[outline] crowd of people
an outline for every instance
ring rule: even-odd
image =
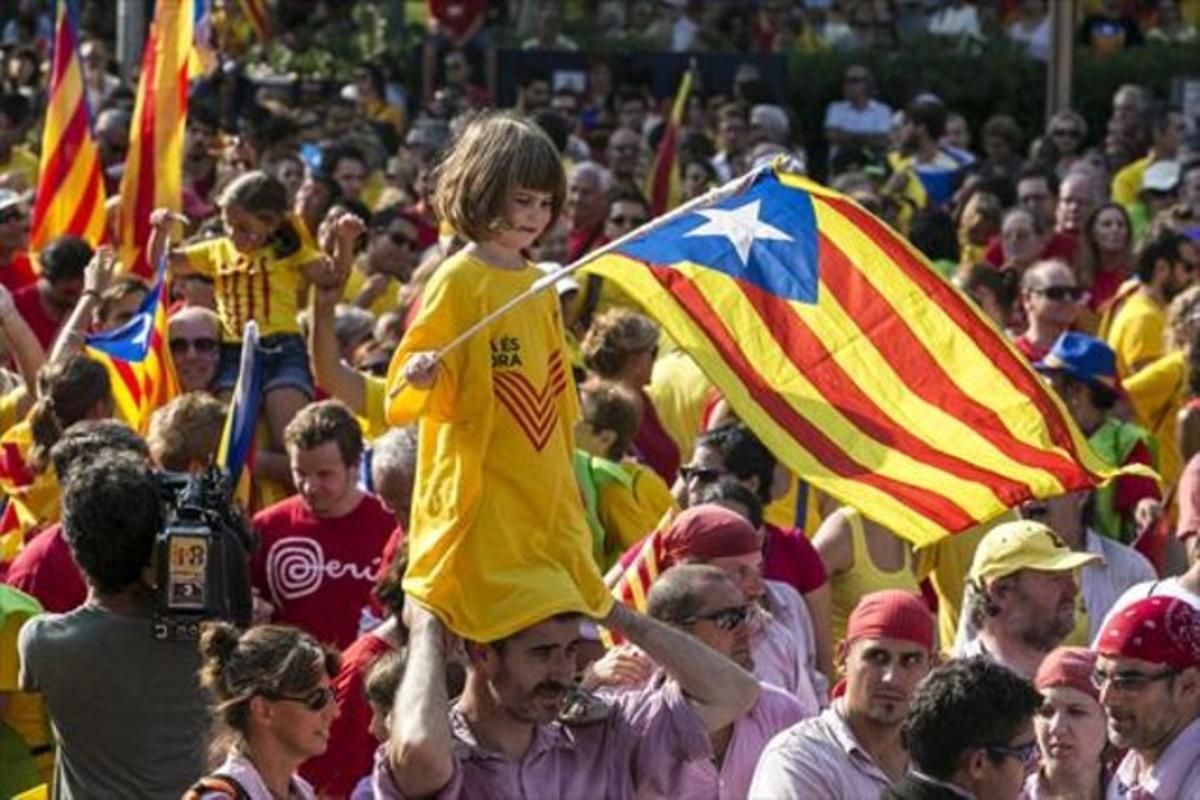
[[[138,314],[151,285],[123,271],[114,247],[63,235],[35,254],[28,242],[44,89],[36,50],[10,49],[0,107],[0,483],[18,532],[0,545],[0,797],[51,784],[54,797],[345,797],[1200,798],[1200,121],[1132,80],[1116,92],[1104,131],[1065,109],[1031,132],[1004,115],[968,121],[932,93],[880,99],[868,68],[853,64],[825,116],[825,143],[801,142],[786,100],[748,63],[729,86],[694,89],[678,133],[679,204],[769,161],[816,175],[903,233],[1045,380],[1103,461],[1132,469],[1104,486],[1023,503],[1003,518],[923,548],[793,475],[645,308],[585,265],[451,351],[441,349],[459,333],[537,281],[655,219],[646,186],[670,105],[614,60],[592,57],[583,88],[535,69],[521,73],[515,109],[496,111],[486,3],[430,2],[420,101],[402,94],[375,62],[329,96],[265,85],[247,94],[194,84],[185,134],[182,207],[152,212],[148,262],[168,264],[170,301],[167,342],[180,391],[137,431],[118,416],[111,372],[84,348],[87,335],[119,329]],[[155,540],[166,521],[158,472],[200,472],[215,462],[249,322],[259,332],[261,411],[245,500],[254,624],[206,623],[197,642],[152,639]],[[841,19],[859,47],[865,31],[916,23],[955,38],[994,29],[1003,11],[1034,47],[1045,2],[603,3],[598,10],[649,15],[641,29],[664,49],[697,50],[737,7],[762,51],[820,22],[823,37]],[[85,35],[80,51],[106,183],[116,193],[128,143],[133,93],[114,73],[104,38]],[[1141,42],[1196,4],[1101,2],[1081,30]],[[529,47],[572,50],[557,3],[510,3],[536,32]],[[637,608],[614,600],[612,587],[652,540],[656,562]],[[8,30],[41,30],[34,4]]]

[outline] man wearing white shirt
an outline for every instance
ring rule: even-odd
[[[825,111],[825,132],[831,145],[831,155],[843,147],[860,147],[865,149],[883,151],[888,147],[888,134],[892,125],[892,108],[872,98],[873,80],[870,72],[863,65],[851,65],[846,71],[843,81],[843,100],[831,102]]]

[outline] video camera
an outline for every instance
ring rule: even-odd
[[[165,525],[156,538],[154,558],[157,591],[153,621],[153,638],[160,640],[197,640],[201,622],[214,619],[228,621],[242,628],[250,625],[252,606],[248,556],[253,538],[243,516],[233,503],[224,473],[214,466],[200,473],[157,472],[160,494],[165,504]]]

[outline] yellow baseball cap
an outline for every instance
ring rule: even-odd
[[[1052,529],[1042,523],[1030,520],[1021,520],[997,525],[981,539],[976,550],[968,577],[977,582],[1010,575],[1024,569],[1031,569],[1055,572],[1065,571],[1104,561],[1099,555],[1071,550]]]

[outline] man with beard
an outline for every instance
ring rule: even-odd
[[[463,693],[452,707],[446,692],[445,658],[458,646],[438,620],[414,602],[405,603],[410,632],[408,663],[396,700],[389,742],[379,750],[373,778],[374,796],[386,799],[434,795],[441,797],[596,797],[675,796],[688,764],[712,754],[708,734],[726,728],[753,708],[762,690],[752,675],[733,661],[689,635],[617,603],[599,623],[623,635],[674,677],[662,687],[620,695],[608,709],[589,705],[583,711],[562,705],[575,671],[582,617],[577,614],[554,615],[492,643],[465,642],[468,675]]]
[[[993,529],[979,542],[968,577],[968,592],[971,621],[979,630],[978,637],[956,649],[956,657],[985,655],[1031,681],[1045,655],[1064,642],[1076,625],[1077,569],[1101,561],[1101,557],[1092,553],[1074,552],[1046,525],[1028,520],[1001,524]]]
[[[35,282],[13,293],[13,299],[16,309],[29,325],[45,350],[50,351],[59,330],[83,294],[85,269],[94,254],[91,246],[83,239],[75,236],[65,235],[53,240],[40,254],[41,274]]]
[[[1153,234],[1144,242],[1136,257],[1135,270],[1139,283],[1114,313],[1105,338],[1116,353],[1119,374],[1123,379],[1165,354],[1165,330],[1167,322],[1167,306],[1173,298],[1192,284],[1200,255],[1195,244],[1183,234],[1165,228]]]
[[[735,582],[721,569],[707,565],[681,564],[667,570],[656,580],[647,596],[647,614],[686,632],[747,670],[754,670],[748,623],[751,611]],[[687,769],[687,776],[678,794],[687,797],[746,797],[754,771],[765,746],[777,734],[800,720],[804,716],[800,704],[788,694],[768,684],[763,684],[757,701],[749,712],[719,730],[708,732],[712,750],[709,758],[693,762]],[[662,686],[665,676],[659,675],[652,684]]]
[[[1094,646],[1098,654],[1094,677],[1107,718],[1109,740],[1115,747],[1128,750],[1108,788],[1109,798],[1200,798],[1200,613],[1184,601],[1168,596],[1153,596],[1136,601],[1107,621]]]
[[[900,732],[911,695],[933,665],[934,627],[932,615],[918,596],[898,590],[887,590],[864,595],[850,616],[845,641],[839,646],[838,661],[844,676],[843,693],[818,717],[801,722],[771,741],[758,764],[749,796],[814,800],[878,796],[907,772],[909,758]]]

